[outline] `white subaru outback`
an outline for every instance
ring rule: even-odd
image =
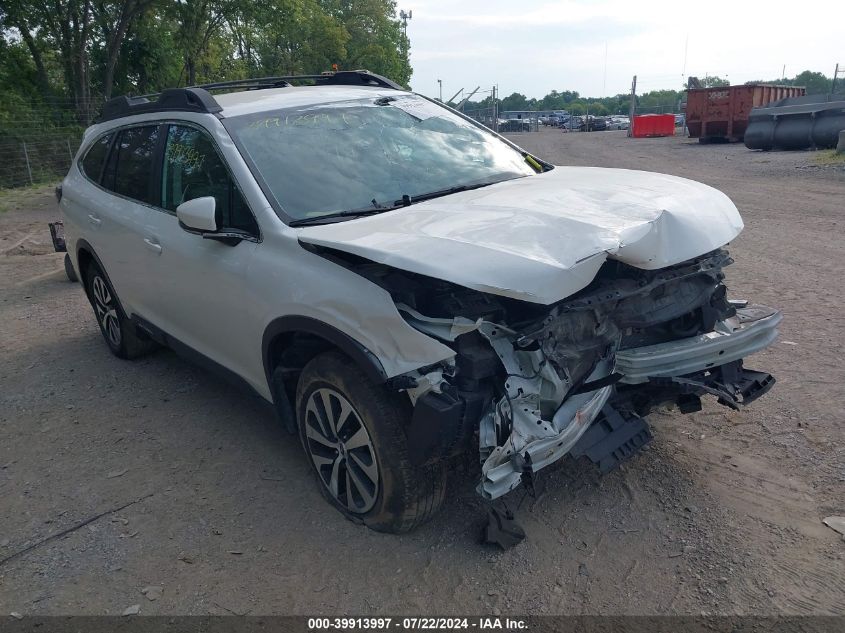
[[[586,456],[608,471],[652,438],[643,417],[657,405],[674,404],[684,413],[699,410],[705,394],[734,409],[766,393],[775,379],[743,367],[743,358],[773,343],[781,316],[776,310],[727,299],[723,270],[732,261],[723,247],[744,228],[736,208],[723,193],[702,184],[673,176],[626,170],[552,166],[450,108],[363,70],[313,76],[268,78],[165,91],[154,98],[117,98],[105,104],[101,121],[90,128],[58,194],[65,219],[67,247],[111,352],[129,359],[164,344],[231,377],[273,404],[283,422],[298,435],[327,499],[344,514],[380,531],[402,532],[428,520],[442,503],[450,462],[474,450],[481,465],[476,491],[489,501],[501,497],[565,455]]]

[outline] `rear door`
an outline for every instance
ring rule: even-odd
[[[98,253],[101,246],[101,230],[104,208],[109,204],[109,195],[104,193],[100,185],[104,167],[116,133],[108,132],[97,137],[87,147],[77,164],[78,172],[71,170],[63,182],[63,194],[60,202],[64,217],[65,231],[70,252],[79,271],[75,248],[78,239],[85,239]]]
[[[118,130],[101,178],[101,186],[113,194],[103,197],[98,209],[92,211],[95,217],[88,219],[96,225],[97,241],[94,247],[104,266],[124,309],[129,313],[149,313],[153,311],[150,302],[152,295],[150,285],[155,282],[147,275],[148,253],[154,248],[144,241],[158,182],[154,175],[157,151],[162,140],[163,128],[160,124],[147,124]]]

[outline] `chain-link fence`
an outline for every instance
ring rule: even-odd
[[[491,129],[494,129],[495,121],[495,111],[493,107],[483,108],[463,111],[465,115],[475,120],[485,126]]]
[[[521,132],[538,131],[541,124],[539,114],[528,112],[516,114],[509,112],[504,112],[493,107],[469,110],[465,110],[464,114],[472,118],[488,128],[504,133],[512,133]]]
[[[102,107],[102,99],[92,98],[84,102],[78,102],[74,99],[51,96],[43,99],[25,99],[10,93],[0,93],[0,189],[27,186],[61,179],[67,172],[81,140],[84,130],[89,124],[92,117]]]
[[[0,188],[11,188],[31,185],[61,179],[67,172],[81,140],[81,135],[77,127],[64,130],[56,128],[45,134],[28,136],[24,139],[11,140],[7,138],[0,140]]]

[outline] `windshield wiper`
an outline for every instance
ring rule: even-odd
[[[294,227],[301,226],[316,225],[330,222],[339,218],[346,218],[361,217],[386,212],[397,208],[403,206],[401,202],[395,205],[389,206],[382,205],[373,199],[372,206],[363,208],[346,210],[342,211],[329,213],[318,216],[296,219],[289,222],[288,225]]]
[[[360,217],[377,214],[407,206],[416,203],[460,192],[472,190],[498,183],[503,180],[475,184],[454,186],[446,189],[430,192],[413,196],[405,195],[400,199],[389,205],[384,205],[373,199],[370,206],[362,208],[329,213],[322,215],[292,220],[287,224],[293,227],[315,225],[329,223],[340,218],[347,218]]]
[[[396,201],[395,206],[407,206],[414,203],[432,199],[456,193],[477,189],[501,182],[502,180],[468,185],[460,185],[441,190],[426,193],[412,196],[403,195],[402,199]]]

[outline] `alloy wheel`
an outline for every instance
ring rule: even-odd
[[[95,312],[105,335],[114,348],[119,348],[122,340],[119,318],[117,312],[116,302],[106,282],[100,275],[96,275],[93,280],[92,285],[92,293],[94,301]]]
[[[312,393],[307,401],[305,415],[305,444],[322,482],[336,501],[352,513],[363,514],[370,510],[377,501],[379,490],[379,472],[373,443],[367,430],[351,403],[339,392],[331,388],[319,388]]]

